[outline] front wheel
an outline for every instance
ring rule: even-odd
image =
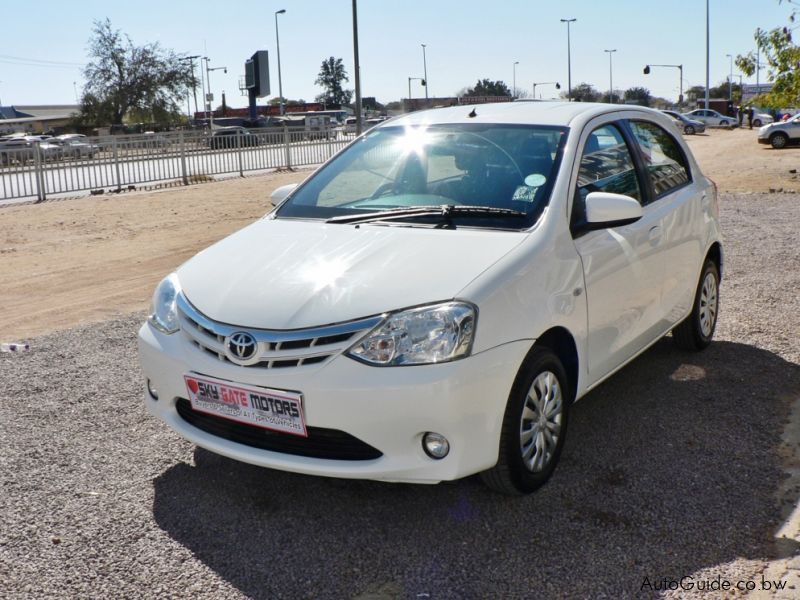
[[[690,135],[691,135],[695,134],[695,130],[694,126],[690,125],[687,125],[684,130],[685,134]]]
[[[786,147],[788,143],[788,138],[785,134],[781,133],[775,133],[770,139],[771,146],[775,149],[782,149]]]
[[[753,122],[753,125],[757,127],[761,127],[762,123],[763,122],[759,119],[755,119]]]
[[[701,350],[705,348],[711,343],[716,326],[719,307],[719,285],[720,279],[718,267],[712,260],[707,260],[705,264],[699,281],[691,314],[673,329],[673,338],[678,347],[685,350]]]
[[[527,358],[516,378],[507,403],[502,426],[497,465],[481,474],[482,481],[492,490],[509,495],[519,495],[531,493],[544,484],[551,476],[559,459],[564,443],[572,394],[568,378],[561,362],[550,350],[543,348],[534,348]]]

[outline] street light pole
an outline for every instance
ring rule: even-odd
[[[709,96],[710,74],[710,34],[709,17],[710,13],[709,6],[709,0],[706,0],[706,73],[705,96],[704,109],[709,110]]]
[[[577,21],[576,17],[571,19],[560,19],[561,22],[567,24],[568,50],[568,101],[572,102],[571,93],[571,51],[570,28],[570,23]]]
[[[357,12],[357,0],[352,0],[353,37],[354,51],[355,88],[355,107],[356,129],[356,134],[360,135],[362,131],[361,116],[361,94],[360,71],[358,39]]]
[[[683,65],[655,64],[647,64],[643,70],[644,75],[649,75],[651,67],[664,67],[675,68],[679,69],[679,96],[678,103],[679,105],[683,103],[683,84],[684,80],[683,75]]]
[[[733,57],[730,53],[725,55],[730,59],[730,63],[729,84],[729,101],[732,101],[732,90],[733,68]]]
[[[208,85],[208,97],[210,113],[209,114],[209,126],[213,129],[213,120],[214,112],[213,105],[210,103],[213,102],[213,98],[211,89],[210,76],[210,71],[222,70],[227,74],[227,67],[222,67],[210,68],[208,65],[210,59],[206,58],[206,78]]]
[[[423,54],[424,76],[425,92],[426,102],[429,98],[428,89],[428,81],[426,61],[426,44],[421,44]]]
[[[194,59],[201,58],[199,55],[195,55],[191,56],[185,57],[181,60],[188,61],[190,65],[191,73],[192,88],[194,99],[195,112],[198,112],[198,108],[196,90],[196,80],[194,66]]]
[[[534,82],[533,85],[533,97],[535,100],[536,96],[536,87],[542,85],[550,84],[554,84],[557,90],[561,89],[560,83],[551,81],[552,82]]]
[[[603,51],[608,53],[609,59],[609,103],[614,103],[613,98],[613,82],[612,59],[612,54],[618,50],[614,49],[607,49]]]
[[[408,77],[408,95],[409,101],[411,98],[411,82],[415,80],[424,81],[424,78],[414,77]]]
[[[512,98],[516,98],[517,95],[516,90],[516,67],[519,63],[519,61],[515,61],[513,64],[513,80],[512,87],[513,85],[512,94]]]
[[[284,8],[274,12],[275,16],[276,45],[277,53],[278,73],[279,83],[279,112],[281,116],[285,114],[284,100],[282,92],[281,62],[280,57],[279,35],[278,20],[278,15],[287,13]]]

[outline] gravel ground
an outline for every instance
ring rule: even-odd
[[[518,500],[487,492],[475,478],[436,486],[399,485],[308,477],[246,466],[195,448],[145,414],[134,339],[142,313],[35,339],[29,354],[0,354],[0,596],[12,598],[120,597],[263,598],[445,598],[558,596],[615,598],[658,595],[641,584],[690,575],[737,580],[752,578],[775,553],[772,534],[781,521],[776,495],[783,477],[778,448],[791,402],[800,399],[800,260],[800,196],[780,195],[725,195],[722,203],[727,252],[717,341],[703,354],[682,353],[666,338],[575,406],[569,439],[554,479],[538,493]]]

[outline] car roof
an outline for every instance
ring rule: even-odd
[[[657,111],[636,105],[625,105],[597,103],[534,101],[525,102],[507,102],[471,105],[462,105],[415,112],[392,119],[381,126],[401,126],[462,123],[472,122],[476,123],[549,125],[569,127],[587,122],[593,118],[605,114],[627,111],[640,113],[647,112],[664,117]]]

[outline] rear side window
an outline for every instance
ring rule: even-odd
[[[667,194],[676,189],[688,183],[690,179],[688,166],[684,155],[678,144],[672,136],[659,126],[653,123],[642,121],[631,121],[630,125],[635,139],[639,145],[646,169],[657,198]]]

